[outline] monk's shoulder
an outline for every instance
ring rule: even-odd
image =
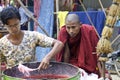
[[[88,30],[89,31],[94,30],[94,27],[90,25],[86,24],[82,24],[82,29]]]
[[[65,25],[60,28],[60,32],[66,32],[66,26]]]

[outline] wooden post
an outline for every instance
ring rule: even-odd
[[[103,61],[103,79],[105,80],[105,69],[106,71],[105,64],[107,62]]]
[[[1,58],[0,60],[0,80],[2,80],[2,75],[1,64]]]
[[[58,37],[59,29],[59,25],[58,14],[56,14],[56,20],[57,30],[57,35]],[[59,0],[56,0],[56,13],[59,11]]]
[[[28,0],[26,0],[26,7],[28,7]]]
[[[108,62],[108,58],[106,53],[102,53],[99,58],[99,62],[100,60],[102,65],[101,66],[102,68],[101,75],[103,78],[103,80],[105,80],[106,76],[105,78],[105,72],[106,70],[105,65],[107,60]]]

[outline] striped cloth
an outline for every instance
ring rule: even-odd
[[[36,17],[37,21],[39,16],[40,10],[41,0],[34,0],[34,15],[38,16]],[[37,30],[37,25],[38,27],[37,23],[34,23],[34,30]]]
[[[40,24],[46,31],[49,35],[51,38],[53,33],[53,28],[54,14],[53,15],[54,11],[54,0],[40,0],[39,5],[40,3],[39,13],[38,17],[38,21]],[[47,48],[37,47],[36,52],[37,61],[41,61],[44,57],[50,50],[52,48]],[[36,29],[37,31],[44,34],[44,33],[37,25]],[[37,0],[34,1],[36,2]]]

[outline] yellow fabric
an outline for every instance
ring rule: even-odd
[[[59,24],[60,28],[65,25],[65,18],[68,13],[68,11],[59,11],[58,14]]]

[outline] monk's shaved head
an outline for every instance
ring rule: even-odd
[[[67,31],[70,37],[75,37],[80,31],[81,24],[80,23],[79,16],[76,14],[68,14],[66,17],[65,23],[66,27],[66,31]]]
[[[66,16],[66,20],[64,21],[69,22],[76,22],[80,23],[79,16],[76,14],[69,14]]]

